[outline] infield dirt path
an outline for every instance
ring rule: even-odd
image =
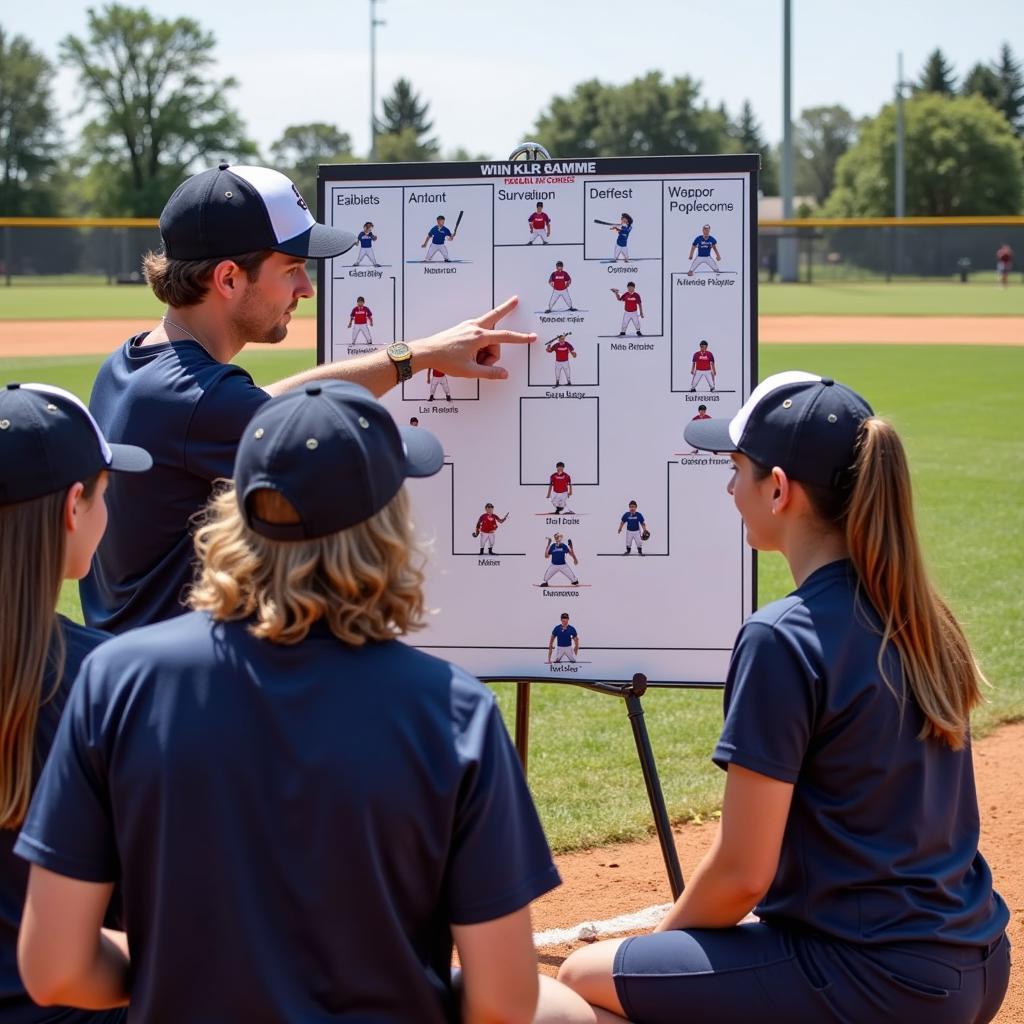
[[[762,316],[759,321],[759,340],[763,343],[938,344],[949,345],[1024,345],[1024,317],[873,317]],[[39,357],[106,354],[127,337],[152,325],[140,320],[34,320],[30,321],[0,321],[0,357]],[[277,347],[288,349],[308,349],[316,346],[316,321],[312,317],[292,321],[287,339]]]
[[[1015,964],[1007,997],[996,1020],[1000,1024],[1024,1024],[1024,968],[1020,964],[1024,943],[1024,803],[1020,799],[1020,767],[1024,746],[1024,723],[1015,723],[1000,728],[974,746],[974,760],[982,825],[981,850],[991,867],[997,888],[1011,910],[1009,934],[1015,950]],[[556,858],[564,885],[536,902],[533,909],[534,932],[574,927],[586,922],[601,921],[668,902],[670,897],[664,866],[656,839],[643,842],[609,846]],[[714,838],[717,824],[676,826],[675,838],[685,879],[689,877]],[[576,941],[542,947],[539,951],[542,971],[553,974],[566,955],[583,943]]]

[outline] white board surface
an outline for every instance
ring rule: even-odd
[[[375,239],[324,265],[320,285],[319,359],[342,360],[398,340],[416,340],[517,295],[520,307],[504,321],[511,329],[537,332],[539,341],[529,348],[505,347],[502,362],[511,378],[502,382],[436,381],[433,400],[425,371],[383,399],[400,424],[415,417],[443,441],[447,464],[437,477],[410,482],[419,532],[429,541],[428,628],[409,639],[485,678],[627,680],[642,671],[652,682],[723,682],[736,630],[754,607],[753,559],[726,487],[730,471],[728,458],[691,454],[682,430],[703,404],[712,418],[732,417],[753,387],[756,360],[755,184],[754,157],[676,157],[530,163],[365,165],[322,167],[319,187],[321,220],[359,232],[368,220]],[[635,500],[651,536],[627,554],[628,523],[618,532],[629,502]],[[577,634],[575,661],[556,643],[548,661],[553,628],[568,614]],[[572,481],[562,509],[547,495],[558,462]],[[691,372],[702,339],[714,359],[714,374]],[[506,521],[474,538],[486,502]],[[550,574],[560,551],[547,540],[561,534],[570,572]],[[550,221],[540,231],[530,227],[539,201]],[[632,219],[624,248],[618,245],[623,213]],[[444,216],[440,249],[427,232]],[[631,281],[640,300],[620,301]],[[372,314],[351,316],[361,298]],[[560,334],[572,349],[556,350]],[[479,548],[493,535],[493,552]]]

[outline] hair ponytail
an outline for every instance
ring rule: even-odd
[[[888,684],[882,657],[890,641],[898,652],[904,681],[927,719],[919,738],[936,737],[957,751],[966,744],[971,709],[981,701],[984,679],[960,626],[927,577],[914,520],[910,476],[902,442],[891,424],[872,416],[862,426],[845,515],[845,530],[848,549],[865,597],[883,623],[878,666]]]

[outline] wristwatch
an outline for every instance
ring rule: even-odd
[[[412,357],[412,351],[408,345],[403,342],[397,341],[386,347],[386,353],[393,363],[397,376],[397,381],[400,383],[410,379],[412,375],[411,361]]]

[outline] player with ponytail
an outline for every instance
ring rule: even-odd
[[[108,1013],[39,1008],[28,996],[18,972],[16,949],[29,866],[12,851],[79,664],[107,635],[73,623],[55,612],[63,580],[84,577],[107,521],[104,497],[108,470],[141,470],[149,467],[149,456],[139,448],[108,445],[83,404],[63,390],[35,384],[9,384],[0,393],[0,595],[0,786],[0,976],[0,1022],[62,1021],[71,1024],[105,1024],[125,1019],[122,1009]]]
[[[731,453],[735,470],[729,486],[752,548],[783,553],[797,590],[751,615],[737,637],[726,685],[724,727],[712,758],[727,774],[720,830],[714,844],[654,934],[594,944],[571,955],[543,993],[540,1021],[702,1022],[777,1021],[987,1023],[999,1010],[1009,979],[1008,911],[978,850],[979,816],[971,758],[969,718],[986,685],[959,624],[928,578],[914,522],[909,470],[900,437],[858,394],[833,380],[793,370],[764,380],[732,420],[694,420],[686,427],[685,439],[697,449]]]

